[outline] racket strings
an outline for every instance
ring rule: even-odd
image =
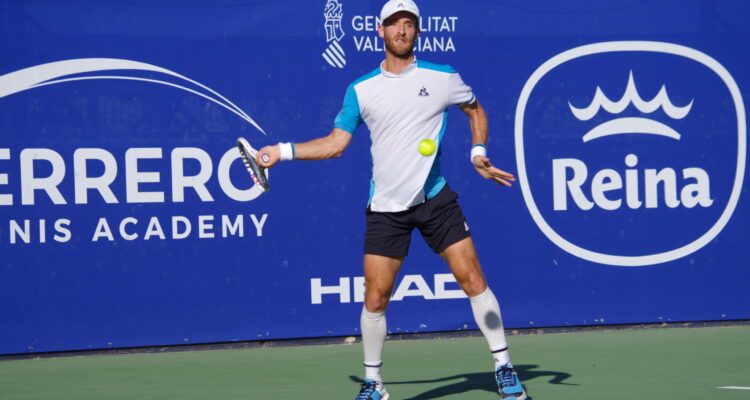
[[[237,145],[243,163],[250,174],[254,184],[258,185],[267,191],[268,187],[267,179],[265,176],[264,169],[255,162],[255,158],[257,151],[248,145],[247,146],[239,139]]]
[[[252,163],[248,158],[253,156],[243,148],[242,144],[238,146],[242,160],[246,168],[250,174],[255,184],[260,184],[259,180],[256,175],[256,172]]]

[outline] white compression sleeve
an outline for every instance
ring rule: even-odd
[[[371,313],[363,306],[360,323],[364,353],[364,359],[366,379],[371,379],[377,381],[382,381],[380,374],[380,367],[382,364],[382,351],[387,333],[386,320],[384,313]]]
[[[503,326],[499,304],[495,296],[488,287],[487,290],[481,294],[470,298],[471,305],[474,317],[476,322],[486,339],[495,361],[496,367],[505,364],[509,362],[508,348]]]

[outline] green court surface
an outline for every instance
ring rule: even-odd
[[[0,399],[182,399],[354,399],[361,373],[361,344],[265,348],[145,354],[108,355],[0,361]],[[648,329],[509,336],[513,360],[531,398],[536,400],[651,399],[750,399],[750,390],[718,388],[723,387],[750,388],[750,326]],[[390,341],[386,343],[383,374],[392,400],[463,399],[495,399],[490,358],[483,338],[470,338]]]

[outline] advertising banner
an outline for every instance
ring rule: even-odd
[[[269,192],[254,185],[238,156],[236,138],[244,137],[257,147],[283,142],[304,142],[329,134],[349,84],[379,67],[385,47],[378,33],[381,0],[75,1],[0,1],[0,354],[259,340],[357,335],[364,294],[363,242],[372,168],[368,128],[360,126],[341,157],[322,161],[284,161],[269,171]],[[414,51],[417,59],[454,67],[485,109],[491,126],[487,152],[493,164],[518,178],[511,189],[481,178],[470,164],[471,133],[466,115],[452,106],[440,148],[442,171],[464,211],[488,282],[500,301],[506,328],[750,319],[749,199],[746,187],[747,116],[745,106],[750,80],[748,3],[741,1],[619,1],[422,0],[421,32]],[[476,329],[467,299],[445,264],[415,232],[388,309],[388,332],[403,333]]]

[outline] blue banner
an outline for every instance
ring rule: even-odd
[[[384,48],[377,31],[382,0],[285,0],[82,2],[0,0],[0,252],[0,354],[293,338],[357,335],[364,292],[362,270],[364,221],[372,165],[368,130],[361,126],[341,158],[315,162],[285,162],[269,171],[270,192],[254,186],[238,157],[235,142],[241,135],[257,146],[310,140],[329,133],[349,83],[380,65]],[[499,299],[506,328],[750,319],[750,254],[746,249],[749,215],[746,181],[747,119],[745,105],[750,77],[748,3],[741,1],[603,1],[480,1],[472,3],[433,0],[420,2],[422,31],[415,50],[417,58],[454,66],[487,111],[491,126],[487,154],[497,167],[515,173],[519,180],[510,190],[480,178],[469,163],[471,136],[465,115],[453,107],[442,143],[442,168],[467,217],[486,277]],[[415,234],[387,313],[390,333],[476,329],[467,300],[441,259]]]

